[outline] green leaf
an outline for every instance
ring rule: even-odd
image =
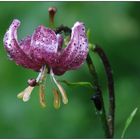
[[[66,85],[71,86],[84,86],[92,88],[94,88],[92,84],[89,82],[69,82],[65,80],[60,80],[58,81],[66,84]]]
[[[131,123],[134,117],[135,116],[138,109],[139,108],[135,108],[128,118],[125,124],[125,126],[122,133],[121,138],[124,138],[124,136],[126,132],[126,131]]]

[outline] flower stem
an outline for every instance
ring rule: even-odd
[[[108,59],[105,53],[102,48],[97,45],[93,46],[93,44],[90,48],[90,49],[92,52],[96,52],[99,56],[101,59],[104,66],[108,82],[109,98],[109,113],[107,117],[104,105],[102,92],[98,82],[98,79],[96,71],[91,58],[89,54],[88,53],[87,62],[90,72],[93,76],[93,81],[94,85],[96,88],[95,87],[96,93],[96,95],[98,98],[101,97],[100,103],[101,101],[102,105],[102,109],[103,113],[100,115],[102,115],[101,118],[104,128],[106,138],[113,138],[114,134],[114,128],[115,112],[115,100],[114,85],[114,81],[111,67]],[[97,106],[99,103],[98,101],[98,104],[96,103]],[[94,98],[93,102],[95,100]],[[97,96],[98,94],[99,96]]]
[[[95,88],[96,95],[97,94],[100,96],[102,105],[102,113],[100,113],[101,117],[101,120],[102,122],[105,135],[106,138],[110,138],[110,133],[107,120],[105,109],[104,104],[102,93],[98,80],[98,78],[95,67],[89,54],[88,55],[86,61],[90,72],[93,78],[93,85]]]
[[[115,99],[114,86],[114,82],[112,70],[108,59],[102,48],[97,45],[96,44],[94,49],[91,49],[98,54],[102,61],[104,66],[108,81],[109,98],[109,105],[110,103],[109,107],[108,122],[110,132],[110,136],[113,137],[114,133],[114,126],[115,110]]]

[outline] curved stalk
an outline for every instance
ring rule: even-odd
[[[98,78],[95,67],[89,54],[88,55],[86,60],[89,70],[89,71],[93,78],[93,85],[95,88],[96,95],[97,93],[100,97],[102,105],[102,111],[101,109],[102,113],[100,113],[101,117],[101,120],[102,122],[105,135],[106,138],[110,138],[110,136],[111,138],[110,133],[107,120],[105,109],[104,104],[102,93],[98,80]]]
[[[115,110],[115,99],[114,86],[114,82],[112,70],[108,59],[105,53],[102,48],[97,45],[96,45],[94,49],[92,47],[92,51],[96,52],[98,54],[101,59],[104,66],[108,82],[109,98],[109,107],[108,122],[110,132],[110,136],[113,137],[114,133],[114,126]]]

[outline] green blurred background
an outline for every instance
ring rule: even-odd
[[[62,24],[72,27],[76,21],[83,21],[88,29],[89,27],[91,31],[90,42],[100,44],[108,56],[114,72],[116,100],[116,111],[115,134],[115,138],[120,138],[126,119],[135,107],[140,108],[140,2],[0,2],[0,79],[0,138],[103,138],[104,136],[101,123],[98,115],[93,104],[90,99],[94,91],[88,88],[80,87],[67,87],[65,84],[64,87],[68,94],[69,102],[66,106],[62,104],[60,110],[55,110],[53,107],[53,95],[51,90],[53,86],[48,75],[46,94],[47,104],[47,108],[43,109],[40,106],[38,96],[38,87],[33,91],[32,96],[29,102],[24,103],[15,96],[27,86],[26,82],[28,78],[36,77],[37,73],[27,69],[18,66],[13,62],[9,61],[3,46],[3,37],[5,32],[11,23],[13,19],[17,18],[21,21],[21,25],[18,31],[19,39],[20,39],[33,32],[36,27],[41,24],[48,26],[48,15],[47,10],[49,6],[56,6],[58,10],[55,22],[57,27]],[[89,73],[85,63],[78,71],[70,71],[58,78],[67,80],[72,82],[81,81],[92,81],[92,78]],[[93,59],[99,76],[105,100],[106,106],[108,108],[108,98],[106,78],[102,64],[97,55],[93,55]],[[139,109],[136,115],[126,134],[125,138],[140,138],[140,113]]]

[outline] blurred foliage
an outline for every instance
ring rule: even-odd
[[[58,10],[55,22],[57,27],[62,24],[72,27],[76,21],[83,21],[88,29],[89,27],[91,31],[90,41],[93,43],[97,43],[102,46],[109,58],[114,72],[116,100],[116,107],[115,138],[120,138],[126,119],[132,110],[136,107],[140,108],[140,61],[140,3],[136,2],[0,2],[0,68],[0,128],[0,138],[103,138],[102,126],[95,108],[90,99],[94,92],[92,89],[83,87],[68,87],[64,85],[65,89],[68,93],[69,101],[68,105],[62,105],[58,111],[53,108],[53,95],[51,90],[53,86],[48,75],[46,92],[47,108],[43,109],[40,107],[38,97],[38,87],[33,91],[32,96],[29,102],[24,103],[16,98],[17,93],[23,90],[27,86],[26,82],[28,78],[36,77],[37,73],[15,65],[14,62],[9,61],[3,46],[3,37],[5,32],[11,23],[13,19],[17,18],[17,19],[21,20],[21,25],[18,34],[20,39],[33,32],[36,27],[41,24],[48,26],[48,14],[47,10],[49,6],[56,6]],[[92,78],[89,73],[85,63],[78,71],[70,71],[57,79],[64,79],[73,82],[78,82],[83,81],[92,82]],[[106,106],[108,108],[108,99],[106,78],[103,67],[97,55],[93,55],[93,60],[96,66],[105,100]],[[134,120],[124,138],[140,138],[140,134],[138,130],[140,130],[140,113],[139,109]]]

